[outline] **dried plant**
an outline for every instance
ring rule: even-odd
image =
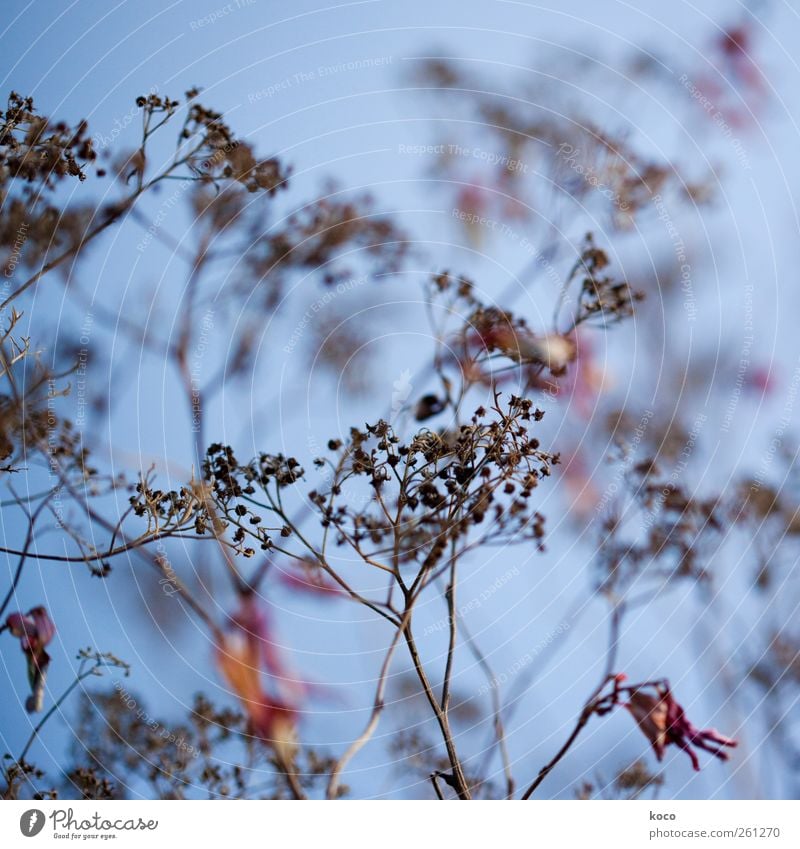
[[[271,355],[278,349],[272,322],[359,277],[371,293],[404,270],[412,253],[406,228],[370,195],[326,185],[311,200],[294,197],[291,167],[278,156],[262,156],[192,89],[179,100],[153,93],[136,99],[142,130],[136,149],[95,152],[84,121],[72,126],[40,115],[31,99],[12,93],[0,121],[0,245],[5,269],[20,277],[4,296],[0,359],[0,478],[10,493],[1,510],[22,528],[22,541],[3,539],[12,577],[0,609],[4,650],[21,652],[18,693],[40,718],[20,754],[6,756],[5,798],[286,798],[345,797],[351,760],[379,738],[397,762],[386,774],[414,776],[414,794],[458,799],[532,797],[579,742],[584,727],[624,707],[660,762],[669,746],[684,750],[698,770],[697,748],[723,761],[737,741],[691,723],[661,669],[634,685],[626,684],[623,633],[632,613],[681,589],[708,603],[728,538],[741,531],[770,540],[752,573],[755,591],[767,593],[798,533],[799,488],[745,477],[737,490],[699,492],[686,471],[703,421],[653,405],[645,418],[618,396],[606,400],[596,352],[601,344],[632,345],[625,325],[653,320],[653,282],[621,273],[615,244],[651,215],[655,197],[693,205],[705,199],[708,187],[638,149],[635,142],[585,116],[554,112],[544,99],[527,108],[478,84],[455,63],[437,59],[423,64],[417,76],[454,110],[479,116],[477,136],[501,150],[482,187],[463,180],[464,156],[443,153],[429,169],[447,186],[460,185],[451,201],[472,245],[485,238],[487,222],[503,221],[508,234],[529,229],[537,250],[514,281],[522,292],[552,272],[559,282],[537,295],[535,319],[509,288],[493,298],[477,276],[451,272],[415,248],[414,261],[426,268],[421,293],[429,321],[425,369],[395,380],[391,411],[376,408],[363,426],[356,415],[321,448],[257,421],[264,448],[242,448],[209,413],[213,402],[237,419],[260,418],[225,394],[249,380],[273,419]],[[84,270],[92,247],[107,230],[135,231],[142,251],[159,244],[185,268],[173,291],[153,297],[148,314],[119,305],[93,307],[100,322],[165,366],[180,393],[171,403],[192,421],[179,473],[168,456],[122,473],[106,457],[102,439],[71,422],[65,408],[85,362],[68,352],[43,356],[47,319],[22,331],[23,306],[60,283],[79,310],[93,302]],[[508,733],[524,694],[540,687],[535,651],[518,663],[509,689],[465,614],[464,573],[477,569],[512,603],[514,594],[494,572],[497,562],[534,571],[548,557],[552,509],[559,533],[588,535],[595,541],[586,562],[590,593],[605,605],[609,636],[595,654],[601,669],[577,707],[572,730],[542,763],[513,757]],[[146,569],[208,642],[209,673],[229,695],[221,702],[197,692],[184,718],[154,718],[144,698],[116,682],[114,691],[83,687],[84,682],[110,669],[128,673],[128,666],[109,653],[82,650],[73,683],[56,701],[48,687],[53,639],[71,641],[70,623],[38,604],[27,611],[15,600],[35,558],[45,581],[49,570],[86,566],[91,576],[113,582]],[[359,732],[344,746],[308,745],[305,723],[327,688],[293,669],[269,593],[278,586],[297,604],[351,604],[354,630],[368,618],[384,628],[377,667]],[[793,705],[798,697],[798,635],[789,628],[765,626],[760,643],[733,658],[754,688]],[[583,219],[537,229],[522,163],[536,159],[541,180],[608,221],[602,238]],[[612,783],[576,776],[567,783],[579,798],[635,798],[664,791],[664,774],[638,758],[614,768]],[[56,778],[27,761],[43,727],[80,687],[70,761]],[[303,341],[303,323],[290,344],[308,345],[337,379],[370,333],[363,323],[331,340],[325,321]],[[168,185],[192,222],[189,239],[178,239],[147,211]],[[800,770],[796,735],[777,706],[768,724],[796,775]],[[66,201],[58,185],[73,178],[85,185],[111,180],[118,199],[96,202],[87,190]],[[461,688],[458,673],[465,657],[486,681],[479,694]],[[100,338],[79,356],[110,365],[110,346]],[[605,460],[617,471],[602,496],[591,472]],[[44,518],[57,520],[58,542],[44,529]],[[105,386],[85,402],[101,411]],[[794,456],[780,456],[788,479]]]

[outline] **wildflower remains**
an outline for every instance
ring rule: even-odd
[[[28,675],[31,692],[26,701],[26,710],[30,713],[41,711],[43,706],[45,680],[50,658],[45,649],[55,634],[55,626],[44,607],[37,606],[24,615],[19,612],[12,613],[7,617],[6,626],[13,636],[20,638],[20,644],[27,661]]]
[[[286,700],[272,696],[265,691],[262,680],[262,670],[280,683],[284,676],[268,632],[266,620],[252,594],[246,594],[242,600],[239,610],[232,619],[233,626],[223,638],[215,653],[218,668],[239,699],[249,719],[251,730],[254,735],[272,746],[283,763],[292,763],[297,747],[296,730],[297,710]]]
[[[724,762],[730,757],[723,747],[737,747],[737,741],[721,734],[713,728],[700,730],[688,720],[682,707],[673,697],[668,681],[664,680],[648,686],[630,688],[626,707],[650,742],[658,760],[662,761],[665,748],[672,743],[688,753],[695,771],[700,771],[700,764],[693,747],[709,752]]]

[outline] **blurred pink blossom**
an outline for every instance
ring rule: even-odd
[[[28,675],[31,691],[26,701],[26,709],[29,713],[41,711],[43,706],[45,680],[50,658],[45,649],[55,635],[55,626],[44,607],[37,606],[24,615],[19,612],[11,613],[6,620],[6,626],[13,636],[20,638],[20,644],[27,661]]]

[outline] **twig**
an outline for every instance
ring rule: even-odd
[[[116,667],[128,669],[128,665],[110,655],[96,653],[90,654],[80,653],[81,660],[76,677],[36,725],[16,761],[16,765],[22,765],[26,756],[42,729],[52,716],[60,709],[62,705],[75,689],[85,680],[89,677],[102,674],[99,670],[104,667]],[[10,798],[12,787],[10,780],[4,797]],[[93,665],[86,666],[91,660]]]
[[[622,602],[616,602],[612,610],[608,647],[606,654],[606,665],[604,675],[602,680],[587,701],[582,710],[577,723],[571,734],[553,759],[540,770],[536,778],[521,797],[522,801],[528,799],[540,785],[552,770],[567,753],[602,701],[601,694],[603,690],[609,682],[614,680],[613,670],[617,655],[621,622],[624,608]]]
[[[484,654],[481,650],[467,626],[463,617],[459,615],[461,630],[464,635],[465,641],[479,665],[483,670],[490,688],[493,718],[493,732],[494,740],[500,752],[506,783],[506,798],[512,799],[515,788],[515,780],[513,775],[506,737],[505,727],[502,716],[503,707],[496,682],[496,676]],[[486,764],[491,758],[491,753]]]
[[[379,675],[378,685],[370,717],[364,730],[355,741],[351,744],[332,769],[326,793],[328,799],[338,799],[339,778],[346,765],[369,740],[373,735],[385,706],[384,697],[391,660],[398,645],[409,613],[407,612],[401,625],[395,633],[383,661]]]
[[[403,634],[416,672],[429,703],[434,713],[440,729],[453,773],[452,778],[453,787],[461,800],[469,800],[471,795],[452,736],[449,720],[435,696],[432,686],[422,663],[411,629],[410,615],[409,620],[403,629]]]
[[[48,503],[52,494],[52,490],[40,503],[32,514],[25,510],[28,520],[28,529],[22,551],[19,553],[19,560],[9,589],[0,606],[0,619],[1,619],[17,588],[34,536],[34,528],[37,518]],[[19,499],[16,501],[22,506]]]

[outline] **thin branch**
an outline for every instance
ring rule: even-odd
[[[15,593],[20,580],[23,568],[28,556],[30,547],[33,544],[35,523],[42,511],[48,504],[53,492],[51,491],[45,499],[40,502],[35,511],[31,514],[23,508],[28,518],[28,528],[23,548],[19,554],[19,560],[9,589],[0,606],[0,620]],[[21,505],[19,498],[17,502]]]
[[[501,701],[494,671],[468,628],[463,617],[459,614],[460,627],[468,647],[486,676],[489,686],[493,717],[493,733],[494,741],[500,752],[503,769],[506,781],[506,798],[512,799],[515,788],[515,780],[513,775],[506,737],[505,726],[502,716],[503,706]]]
[[[614,603],[611,616],[609,638],[606,654],[606,664],[603,679],[589,698],[583,708],[574,729],[564,744],[552,760],[542,768],[536,778],[521,797],[522,801],[528,799],[542,783],[552,770],[567,753],[574,743],[596,710],[603,690],[609,682],[614,680],[613,670],[618,650],[620,627],[624,610],[622,602]]]
[[[409,620],[402,630],[416,672],[429,703],[434,713],[441,732],[452,771],[452,779],[453,787],[461,800],[470,800],[471,794],[455,746],[449,720],[435,696],[432,686],[422,663],[411,629],[410,615]]]
[[[355,741],[351,744],[332,769],[326,793],[328,799],[338,799],[339,779],[341,774],[347,764],[366,744],[370,740],[376,729],[382,712],[385,706],[384,697],[392,658],[399,642],[410,613],[407,611],[401,624],[395,633],[383,661],[379,675],[378,684],[370,717],[364,730]]]

